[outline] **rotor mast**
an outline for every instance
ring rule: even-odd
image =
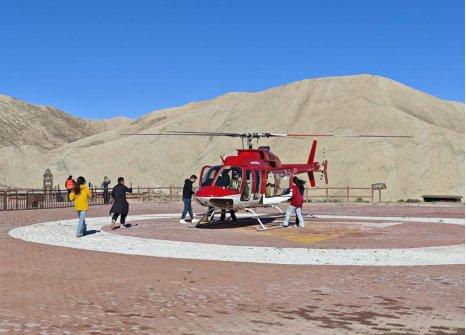
[[[258,132],[255,132],[251,133],[239,133],[235,136],[233,137],[239,137],[242,139],[243,145],[243,149],[244,147],[244,139],[246,142],[247,148],[251,150],[252,148],[253,150],[253,140],[256,139],[258,144],[258,142],[260,138],[279,137],[286,137],[286,134],[278,134],[266,133]]]

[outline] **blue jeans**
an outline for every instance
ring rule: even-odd
[[[283,226],[288,226],[289,224],[290,217],[293,212],[295,212],[297,217],[299,221],[299,227],[304,227],[304,220],[302,215],[302,211],[300,207],[295,207],[291,205],[288,206],[283,224]]]
[[[87,212],[85,211],[77,211],[78,216],[79,220],[77,229],[76,236],[79,237],[83,236],[86,234],[87,228],[85,221],[86,216]]]
[[[189,213],[191,219],[193,219],[193,214],[191,202],[191,198],[183,198],[184,207],[183,212],[181,218],[182,219],[184,219],[187,213]]]

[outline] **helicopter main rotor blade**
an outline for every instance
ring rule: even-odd
[[[277,137],[284,138],[305,139],[309,137],[324,137],[347,138],[414,138],[413,136],[401,135],[378,135],[364,134],[352,135],[326,134],[292,133],[288,134],[278,133],[258,132],[246,133],[222,132],[181,131],[180,131],[167,131],[160,133],[126,133],[120,135],[145,136],[190,136],[223,137],[238,137],[250,139]]]
[[[294,137],[330,137],[351,138],[414,138],[413,136],[403,135],[348,135],[328,134],[287,134],[287,136]]]
[[[264,133],[260,132],[244,133],[224,133],[214,132],[192,131],[185,131],[167,130],[167,133],[181,134],[188,135],[214,136],[220,136],[243,137],[248,137],[250,136],[254,138],[265,137],[291,137],[286,134],[282,134]],[[306,137],[292,136],[292,137],[297,138],[306,139]]]
[[[213,132],[193,131],[172,131],[168,130],[164,133],[177,134],[191,135],[208,136],[220,136],[239,137],[245,135],[241,133],[227,132]]]
[[[178,133],[170,133],[166,132],[168,133],[124,133],[120,135],[137,136],[224,136],[235,137],[239,137],[240,135],[233,134],[229,135],[224,134],[206,133],[186,133],[182,132]]]

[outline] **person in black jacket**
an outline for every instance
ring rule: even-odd
[[[192,222],[196,224],[193,214],[191,202],[192,200],[192,195],[194,194],[193,189],[193,184],[196,182],[197,178],[194,174],[188,179],[186,179],[184,183],[182,199],[184,204],[184,208],[181,216],[180,223],[185,224],[186,224],[185,217],[188,212],[189,214]]]
[[[112,195],[114,202],[109,214],[113,214],[112,218],[111,229],[113,230],[119,228],[122,223],[126,228],[125,221],[126,217],[129,211],[129,205],[126,199],[126,193],[132,193],[132,182],[129,188],[124,185],[125,182],[123,177],[119,177],[117,186],[113,186]],[[120,215],[120,224],[116,225],[116,222]]]

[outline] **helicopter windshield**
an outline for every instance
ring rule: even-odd
[[[215,185],[216,186],[227,188],[237,191],[239,191],[241,187],[242,175],[242,169],[237,167],[233,167],[225,166],[220,172],[216,180]]]
[[[201,186],[208,186],[212,185],[212,183],[218,170],[219,170],[221,166],[212,166],[214,167],[210,167],[208,171],[202,175]]]

